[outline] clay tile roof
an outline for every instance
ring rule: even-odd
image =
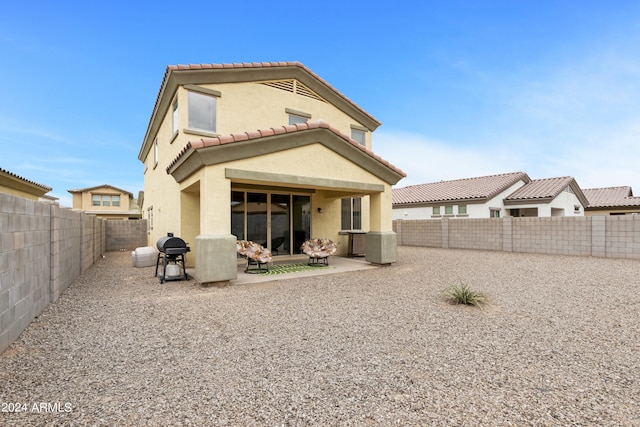
[[[133,198],[133,193],[129,192],[129,191],[118,188],[108,184],[104,184],[100,185],[91,187],[76,189],[66,190],[70,193],[81,193],[86,192],[97,189],[106,188],[104,187],[109,188],[120,192],[128,195]]]
[[[52,188],[43,184],[40,184],[22,177],[7,170],[2,168],[0,168],[0,174],[4,174],[24,182],[35,186],[47,191],[47,192],[52,190]]]
[[[584,189],[583,192],[589,202],[588,207],[615,207],[640,206],[640,197],[634,197],[631,186],[621,186],[617,187],[610,187],[602,188]]]
[[[479,177],[436,182],[416,185],[395,189],[393,189],[393,204],[408,204],[431,203],[443,201],[466,200],[487,200],[505,190],[522,179],[526,183],[531,180],[526,173],[522,172],[509,173]]]
[[[267,129],[215,137],[207,138],[203,138],[195,141],[191,141],[184,147],[173,161],[169,165],[166,169],[166,173],[170,174],[171,169],[186,155],[193,150],[197,150],[202,148],[254,140],[271,136],[299,132],[316,129],[326,129],[343,139],[348,143],[384,165],[401,176],[406,177],[406,173],[374,153],[327,123],[322,121],[308,123],[302,123],[290,125],[274,127]]]
[[[553,199],[558,195],[570,184],[574,181],[574,178],[568,176],[566,177],[562,177],[539,179],[533,180],[517,190],[504,199],[506,201],[526,200],[537,199]]]

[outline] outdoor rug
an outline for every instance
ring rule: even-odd
[[[290,264],[274,265],[269,267],[269,271],[265,271],[258,274],[263,275],[271,275],[291,273],[310,271],[318,271],[335,268],[331,266],[314,267],[309,265],[305,263],[298,263],[296,264]]]

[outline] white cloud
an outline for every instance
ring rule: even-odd
[[[483,81],[491,87],[485,87],[486,103],[480,103],[473,122],[479,124],[476,128],[470,127],[454,116],[448,118],[454,137],[435,139],[430,136],[429,130],[419,133],[408,128],[401,131],[381,129],[374,136],[374,151],[406,172],[409,177],[399,182],[398,186],[524,170],[532,179],[572,175],[582,188],[630,185],[640,195],[640,60],[635,45],[608,45],[604,48],[595,48],[579,57],[568,57],[562,62],[540,66],[526,75],[496,76],[493,81]],[[428,110],[420,113],[428,116]]]
[[[498,146],[459,147],[445,142],[432,140],[425,136],[407,132],[390,132],[380,131],[375,133],[374,144],[374,152],[401,169],[407,174],[407,178],[400,181],[396,186],[400,187],[436,181],[520,171],[524,165],[517,152],[510,151]]]

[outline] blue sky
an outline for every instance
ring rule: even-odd
[[[172,64],[271,61],[300,61],[383,123],[374,135],[374,151],[409,174],[398,186],[516,171],[526,171],[532,179],[572,175],[582,188],[630,185],[640,196],[640,1],[453,1],[328,1],[312,3],[249,1],[155,1],[2,1],[0,11],[0,167],[49,187],[64,207],[71,204],[67,190],[109,184],[137,194],[143,187],[143,168],[137,157],[166,66]]]

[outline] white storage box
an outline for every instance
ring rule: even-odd
[[[140,247],[132,251],[132,261],[134,267],[145,267],[154,266],[157,261],[158,252],[156,248],[150,247]]]

